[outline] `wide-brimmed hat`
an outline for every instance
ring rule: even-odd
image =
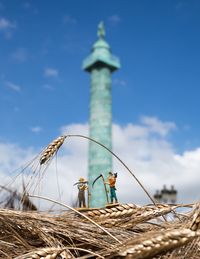
[[[79,181],[82,182],[84,182],[86,180],[82,177],[80,177]]]

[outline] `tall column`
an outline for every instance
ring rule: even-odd
[[[90,73],[91,73],[90,104],[89,133],[90,137],[100,142],[110,149],[112,149],[112,101],[111,76],[112,72],[119,68],[120,66],[119,60],[111,54],[110,46],[108,44],[104,39],[105,33],[103,23],[100,23],[98,29],[98,36],[99,38],[93,46],[91,55],[83,61],[83,69]],[[88,177],[91,194],[91,200],[90,207],[103,207],[107,203],[104,185],[102,179],[99,179],[95,184],[93,189],[91,186],[94,180],[102,173],[107,178],[107,173],[112,170],[112,155],[106,150],[91,141],[89,144],[88,169]]]

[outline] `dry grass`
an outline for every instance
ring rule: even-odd
[[[18,259],[33,258],[98,258],[164,258],[188,258],[195,259],[200,258],[200,251],[199,240],[200,232],[199,227],[200,209],[198,204],[195,204],[189,213],[183,215],[179,215],[179,219],[176,218],[168,222],[163,221],[159,216],[166,215],[171,211],[173,207],[168,205],[148,206],[141,207],[131,204],[124,204],[111,209],[92,210],[84,212],[86,216],[89,216],[119,240],[121,244],[115,241],[111,236],[107,235],[104,231],[74,212],[67,211],[59,215],[55,215],[36,212],[26,212],[4,209],[0,209],[0,258],[14,258]],[[118,224],[105,224],[105,218],[109,221],[114,220]]]

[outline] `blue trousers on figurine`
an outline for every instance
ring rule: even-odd
[[[113,199],[115,199],[116,202],[118,202],[116,194],[116,188],[114,187],[110,187],[110,193],[111,203],[113,203]]]

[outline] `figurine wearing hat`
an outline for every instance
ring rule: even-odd
[[[86,207],[85,198],[85,190],[89,189],[88,188],[87,183],[88,183],[82,176],[79,180],[78,184],[77,185],[79,191],[78,193],[79,207]]]

